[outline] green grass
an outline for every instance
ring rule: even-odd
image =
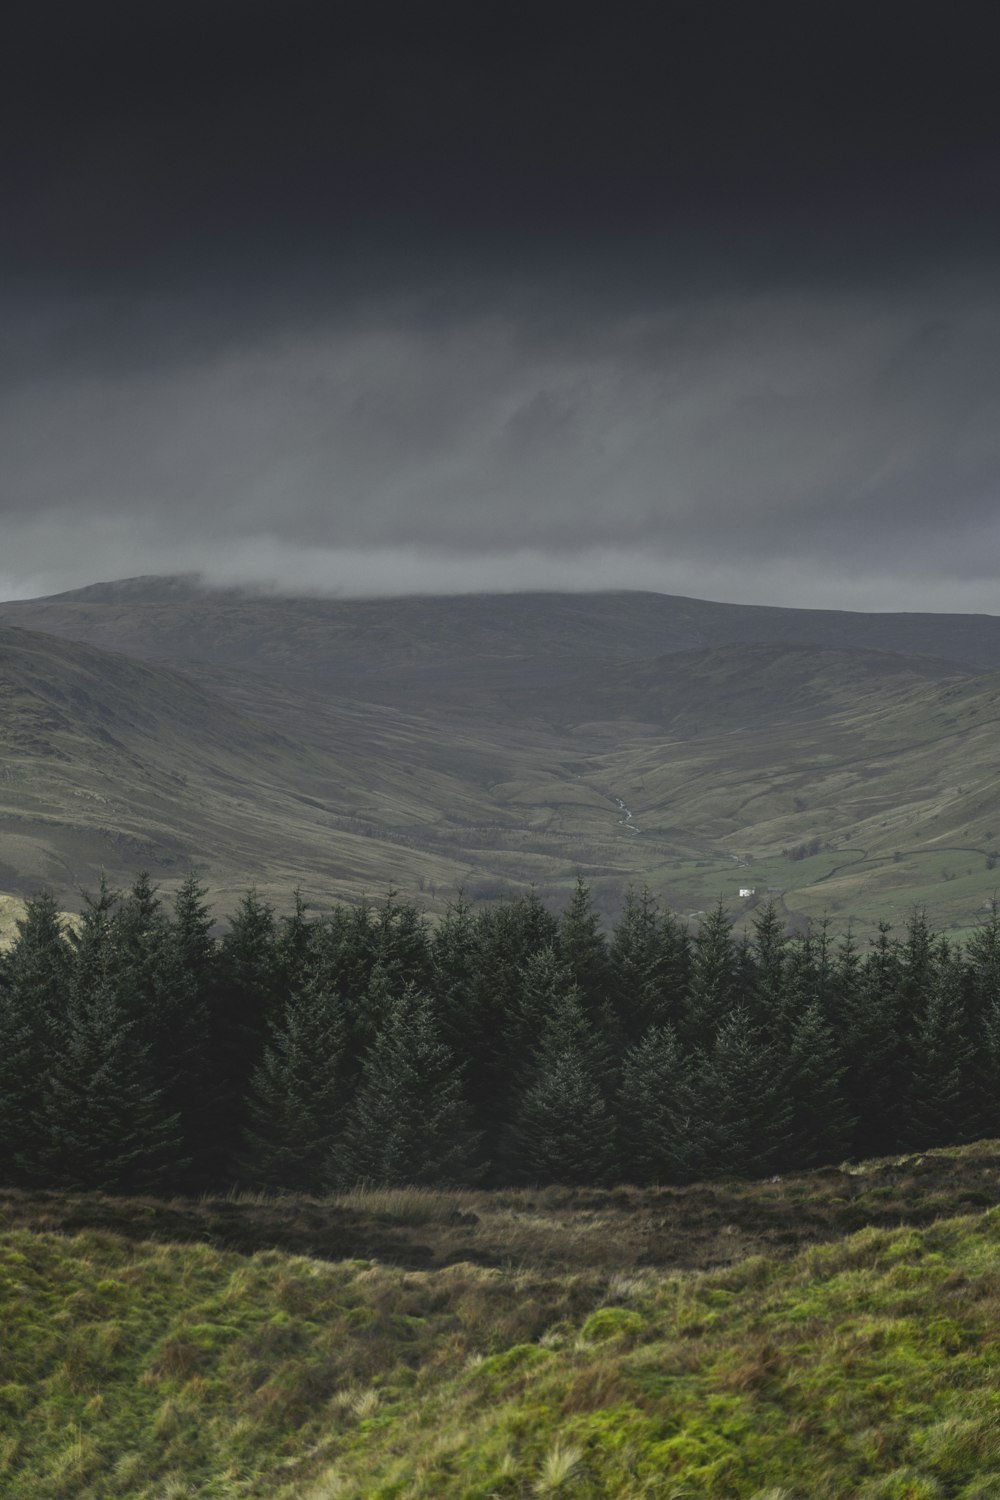
[[[869,1229],[782,1260],[756,1256],[715,1272],[562,1273],[458,1264],[423,1273],[361,1260],[333,1263],[271,1250],[246,1257],[204,1245],[153,1245],[93,1231],[75,1237],[18,1229],[0,1241],[0,1275],[4,1336],[0,1359],[0,1491],[11,1500],[272,1496],[300,1500],[487,1500],[491,1497],[729,1497],[762,1500],[889,1500],[970,1500],[1000,1493],[1000,1209],[914,1228]]]

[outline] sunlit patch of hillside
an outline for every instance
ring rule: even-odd
[[[7,947],[16,935],[16,922],[24,913],[24,902],[18,897],[0,893],[0,948]]]

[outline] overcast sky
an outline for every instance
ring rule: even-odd
[[[2,46],[0,298],[0,594],[19,597],[137,573],[182,571],[348,593],[633,586],[746,602],[1000,612],[1000,111],[986,6],[694,1],[612,5],[587,25],[577,4],[381,5],[234,0],[64,7],[37,0],[12,9]]]

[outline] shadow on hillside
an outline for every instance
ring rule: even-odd
[[[559,1188],[448,1192],[423,1189],[364,1189],[323,1199],[243,1193],[197,1199],[116,1198],[100,1194],[0,1190],[0,1228],[63,1233],[102,1230],[136,1242],[201,1243],[246,1254],[273,1249],[330,1260],[369,1259],[414,1269],[431,1269],[463,1261],[485,1266],[539,1267],[558,1271],[644,1268],[700,1270],[727,1265],[753,1255],[788,1256],[805,1245],[832,1240],[866,1226],[926,1225],[935,1219],[1000,1205],[1000,1141],[815,1171],[758,1182],[723,1181],[680,1188],[563,1189]]]

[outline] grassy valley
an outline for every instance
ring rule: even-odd
[[[917,900],[942,927],[969,927],[992,892],[1000,826],[992,745],[1000,706],[1000,623],[991,617],[844,614],[731,606],[639,594],[348,601],[262,597],[202,590],[189,580],[135,580],[2,607],[5,762],[0,783],[0,885],[15,896],[48,882],[68,906],[103,867],[118,881],[146,865],[168,886],[193,863],[224,901],[251,882],[281,900],[296,883],[319,903],[398,885],[438,912],[459,887],[485,898],[534,885],[557,901],[580,870],[610,913],[631,881],[643,881],[685,914],[725,900],[740,921],[742,886],[776,899],[793,922],[828,914],[837,925],[903,917]]]

